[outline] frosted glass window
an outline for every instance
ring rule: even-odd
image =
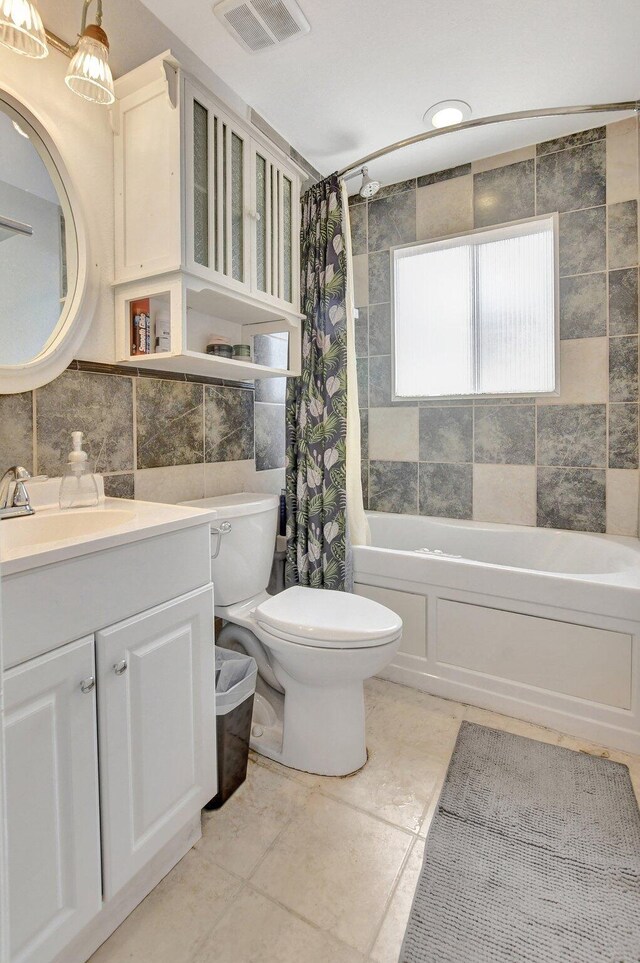
[[[556,221],[551,215],[524,223],[481,231],[451,239],[393,249],[394,295],[394,382],[396,397],[437,397],[552,393],[556,388],[557,323],[555,265]]]

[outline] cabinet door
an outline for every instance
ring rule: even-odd
[[[254,292],[262,295],[268,300],[285,304],[297,312],[300,308],[298,272],[299,254],[299,180],[297,176],[283,167],[265,150],[259,145],[254,144],[252,151],[252,179],[253,201],[252,217],[254,225],[252,242],[253,260],[253,276],[252,281]]]
[[[5,735],[9,882],[9,933],[12,963],[49,961],[101,910],[101,880],[97,750],[93,636],[18,666],[5,674]]]
[[[97,633],[96,642],[99,687],[98,702],[104,873],[105,897],[110,898],[195,816],[216,790],[215,721],[215,687],[212,589],[211,585]]]
[[[247,222],[250,199],[250,153],[248,137],[205,93],[185,84],[186,253],[187,266],[191,272],[209,279],[224,280],[227,286],[241,290],[250,288],[250,241]]]

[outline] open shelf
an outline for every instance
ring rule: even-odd
[[[135,367],[189,374],[235,381],[253,381],[259,379],[296,376],[300,374],[301,360],[301,315],[283,315],[282,310],[248,303],[249,299],[219,291],[183,272],[175,273],[145,281],[132,282],[116,287],[116,331],[118,363]],[[206,353],[206,345],[213,336],[224,337],[231,344],[245,343],[251,346],[252,358],[256,358],[257,339],[264,334],[272,337],[267,351],[262,344],[258,354],[264,363],[254,360],[238,358],[229,359]],[[132,353],[136,339],[133,324],[133,305],[145,302],[149,315],[151,351]],[[155,317],[161,314],[169,330],[168,349],[155,351]]]
[[[201,352],[192,351],[187,349],[181,355],[171,355],[163,352],[136,356],[124,362],[133,366],[150,368],[162,371],[186,373],[237,381],[249,381],[258,379],[291,376],[292,372],[288,369],[274,368],[238,359],[227,359]]]

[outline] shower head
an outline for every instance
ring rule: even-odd
[[[371,179],[368,174],[368,169],[366,166],[362,168],[362,183],[359,192],[360,196],[366,199],[373,197],[379,190],[381,185],[379,181]]]

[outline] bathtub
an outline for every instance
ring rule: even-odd
[[[373,544],[354,548],[355,592],[386,604],[402,616],[404,624],[402,647],[383,677],[438,695],[501,712],[626,751],[640,753],[640,543],[638,539],[384,513],[368,513]]]

